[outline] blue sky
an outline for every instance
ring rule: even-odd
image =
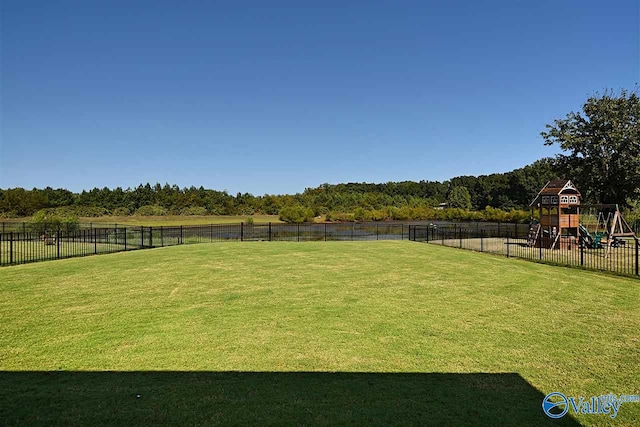
[[[580,108],[587,97],[607,89],[633,88],[640,80],[640,7],[638,1],[322,1],[219,2],[215,1],[28,1],[0,0],[0,187],[63,187],[75,191],[97,187],[127,187],[156,182],[257,194],[296,193],[323,183],[417,180],[445,180],[455,176],[505,172],[558,153],[555,147],[545,147],[539,133],[552,121]]]

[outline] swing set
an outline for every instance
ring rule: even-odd
[[[582,211],[580,227],[580,233],[584,243],[588,248],[595,249],[603,249],[606,247],[608,256],[611,247],[617,248],[626,244],[626,239],[638,239],[632,229],[623,217],[617,204],[611,204],[609,205],[598,205],[582,206]]]
[[[550,249],[565,249],[569,250],[577,245],[582,248],[586,247],[590,249],[605,249],[608,258],[612,247],[617,248],[625,245],[629,239],[639,240],[632,229],[623,217],[618,204],[594,205],[581,205],[581,194],[573,183],[569,180],[556,179],[548,182],[530,204],[532,220],[526,246]],[[538,220],[533,220],[536,213]]]

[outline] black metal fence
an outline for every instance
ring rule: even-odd
[[[82,225],[73,229],[62,228],[52,232],[44,230],[30,231],[27,225],[23,231],[11,231],[0,234],[0,266],[20,264],[49,260],[117,252],[140,249],[197,243],[228,241],[335,241],[398,240],[409,239],[409,225],[402,223],[335,223],[317,224],[313,223],[297,224],[251,224],[241,223],[239,224],[219,224],[186,226],[124,227],[118,225],[97,227]]]
[[[14,265],[49,260],[185,244],[228,241],[351,241],[392,240],[407,240],[428,242],[453,247],[563,265],[580,266],[585,268],[638,276],[640,267],[638,242],[633,239],[619,239],[611,247],[604,245],[599,248],[591,248],[579,239],[559,249],[549,249],[529,245],[527,241],[529,230],[528,224],[470,222],[466,223],[451,223],[447,222],[419,223],[372,222],[366,223],[245,224],[219,224],[184,226],[126,227],[115,225],[96,227],[84,223],[74,229],[60,229],[53,232],[47,231],[11,231],[0,234],[0,266]]]
[[[528,239],[529,225],[519,225],[511,230],[504,227],[500,230],[497,226],[477,227],[470,227],[465,224],[448,224],[439,226],[429,225],[411,225],[409,232],[409,240],[425,242],[463,249],[490,253],[559,265],[574,266],[595,270],[612,272],[627,275],[640,276],[640,245],[637,239],[629,238],[618,238],[612,241],[612,245],[604,244],[595,247],[578,238],[572,240],[568,239],[556,249],[547,249],[551,242],[530,245]]]

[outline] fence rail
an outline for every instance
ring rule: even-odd
[[[640,244],[636,238],[617,239],[612,246],[603,245],[598,248],[589,247],[581,238],[577,238],[571,243],[563,247],[555,249],[547,249],[543,247],[548,245],[528,246],[528,228],[516,227],[512,230],[505,229],[498,231],[498,227],[469,227],[463,224],[452,224],[441,226],[417,225],[411,226],[409,232],[409,240],[425,242],[463,249],[485,252],[536,261],[569,266],[576,266],[588,269],[611,272],[628,275],[640,276]]]

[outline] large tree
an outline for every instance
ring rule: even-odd
[[[546,145],[559,144],[560,148],[569,154],[562,154],[557,157],[558,167],[567,179],[573,179],[588,201],[599,203],[617,203],[624,205],[628,199],[637,199],[640,195],[640,99],[636,93],[623,90],[618,94],[608,91],[602,95],[591,96],[584,104],[582,113],[571,112],[563,119],[555,120],[553,125],[546,125],[547,131],[541,133]]]
[[[471,209],[472,205],[471,200],[471,196],[469,192],[466,187],[462,186],[456,186],[452,188],[448,200],[449,206],[455,208],[467,209]]]

